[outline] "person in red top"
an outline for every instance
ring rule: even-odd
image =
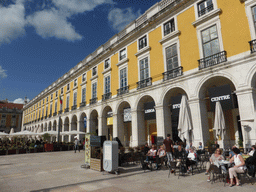
[[[167,134],[167,138],[163,141],[163,143],[165,147],[166,153],[168,160],[168,165],[170,165],[170,162],[173,161],[172,152],[173,142],[170,137],[170,134]]]

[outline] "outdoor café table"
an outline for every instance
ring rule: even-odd
[[[226,169],[226,173],[224,172],[222,172],[224,185],[225,185],[227,176],[229,179],[229,174],[228,170],[230,166],[231,168],[232,163],[228,162],[230,161],[224,160],[220,160],[222,161],[218,161],[218,162],[220,166],[219,168],[221,169],[221,166],[224,166]]]

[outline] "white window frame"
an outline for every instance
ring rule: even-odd
[[[73,89],[78,87],[78,79],[76,79],[78,78],[74,79],[73,83],[74,85]],[[75,84],[76,84],[76,85],[75,86]]]
[[[92,77],[94,77],[98,75],[98,66],[96,66],[92,67],[92,71],[91,69],[92,73]],[[93,69],[96,68],[96,73],[97,74],[93,75]]]
[[[217,29],[219,44],[220,48],[220,52],[224,51],[223,41],[222,36],[221,29],[221,25],[220,21],[219,16],[217,16],[213,18],[202,24],[198,26],[197,26],[196,30],[197,28],[197,34],[199,49],[200,59],[204,58],[203,48],[202,35],[202,31],[203,31],[208,28],[212,26],[216,25]]]
[[[180,50],[180,45],[179,38],[178,36],[162,44],[162,47],[164,59],[164,68],[165,72],[167,72],[167,68],[166,55],[166,48],[175,44],[177,45],[177,50],[178,60],[178,64],[179,68],[181,65]]]
[[[218,0],[212,0],[213,6],[213,10],[209,12],[208,12],[203,15],[199,17],[198,14],[198,7],[199,3],[203,2],[203,0],[197,0],[194,5],[195,15],[196,20],[200,19],[201,18],[206,17],[212,12],[218,8],[217,1]]]
[[[84,85],[81,89],[81,103],[84,102],[86,102],[86,86]],[[85,89],[85,101],[83,101],[83,89]]]
[[[75,104],[75,97],[74,97],[76,93],[76,107],[77,105],[77,91],[74,91],[73,94],[73,107]]]
[[[64,93],[64,87],[62,87],[60,92],[62,96]]]
[[[98,84],[97,79],[95,79],[95,80],[91,82],[91,99],[97,98]],[[96,83],[96,97],[93,97],[93,84]]]
[[[67,92],[71,91],[70,90],[70,83],[69,83],[65,86],[67,86]]]
[[[119,67],[118,71],[119,75],[118,73],[119,77],[119,90],[120,88],[124,88],[120,86],[121,84],[121,75],[120,71],[124,69],[125,68],[126,68],[126,72],[127,86],[129,86],[128,79],[128,65],[126,62],[126,64]]]
[[[111,58],[108,58],[104,60],[104,70],[106,70],[110,68],[111,68]],[[109,63],[109,65],[106,69],[105,67],[106,61],[110,62]]]
[[[148,33],[146,33],[142,35],[137,39],[137,50],[138,52],[146,48],[147,47],[149,47],[149,38]],[[145,47],[144,47],[140,49],[139,46],[139,40],[144,37],[145,35],[146,37],[147,42],[146,40],[147,44]]]
[[[58,101],[55,101],[55,113],[57,113],[57,105]]]
[[[55,93],[55,97],[58,98],[58,89]]]
[[[70,94],[67,94],[66,97],[66,108],[65,109],[69,108],[68,109],[70,108]],[[69,99],[67,99],[68,97]]]
[[[127,53],[127,47],[124,47],[118,51],[118,61],[122,61],[127,58],[128,58]],[[120,60],[121,55],[121,51],[123,51],[124,49],[126,53],[126,57],[125,57],[121,59]]]
[[[245,3],[245,7],[246,13],[248,20],[251,37],[251,41],[252,40],[256,39],[256,31],[253,20],[252,13],[252,7],[256,6],[256,1],[254,0],[247,0]]]
[[[110,92],[111,94],[111,76],[110,72],[109,72],[105,74],[104,77],[104,85],[103,83],[104,87],[104,94],[106,94],[105,84],[106,82],[105,83],[105,78],[109,76],[110,80],[110,86],[109,84],[110,88],[109,94]]]
[[[83,73],[81,76],[82,82],[86,82],[87,77],[87,73]],[[86,76],[85,77],[85,78],[82,77]]]
[[[168,19],[169,20],[164,21],[161,28],[162,30],[162,38],[166,37],[177,31],[178,31],[177,21],[177,17],[175,16],[172,17]],[[170,34],[164,35],[164,25],[170,21],[173,20],[174,20],[174,24],[175,30],[174,31],[169,33]]]
[[[148,58],[148,63],[149,75],[148,79],[149,78],[151,77],[150,62],[150,55],[149,51],[145,53],[140,55],[140,56],[137,57],[138,73],[139,81],[141,81],[140,72],[140,60],[145,59],[147,56]]]

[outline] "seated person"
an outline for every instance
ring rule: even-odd
[[[146,160],[146,161],[153,160],[153,158],[155,158],[157,154],[156,146],[154,145],[152,145],[152,147],[148,152],[146,155],[147,155]]]
[[[155,145],[152,145],[152,148],[148,151],[146,159],[146,162],[148,162],[156,159],[157,152],[156,147]],[[156,166],[158,170],[158,163],[156,163]]]
[[[187,172],[189,172],[190,168],[190,166],[196,164],[197,160],[197,156],[193,149],[194,148],[190,148],[187,158],[186,162]]]
[[[251,148],[253,149],[249,152],[251,153],[248,153],[249,156],[253,156],[253,155],[255,151],[255,146],[254,144]]]
[[[157,155],[159,156],[161,164],[162,165],[164,161],[164,159],[166,156],[166,152],[163,145],[161,145],[159,151],[158,149]]]
[[[253,144],[252,149],[248,155],[251,156],[247,158],[245,162],[248,169],[248,173],[251,172],[251,176],[254,177],[255,177],[256,169],[256,152],[255,148],[256,150],[256,145],[254,145]]]
[[[233,149],[234,155],[230,160],[230,163],[234,162],[235,164],[235,166],[231,168],[229,168],[230,184],[229,186],[232,187],[234,185],[233,183],[233,179],[235,176],[236,181],[236,185],[238,186],[240,185],[239,181],[237,177],[237,173],[244,173],[244,171],[246,168],[245,163],[243,158],[240,154],[240,150],[236,148]]]
[[[204,147],[202,146],[202,142],[199,142],[199,145],[197,149],[197,153],[198,155],[203,154],[204,154]]]
[[[208,174],[210,170],[214,169],[213,168],[214,165],[215,167],[218,162],[219,161],[224,160],[224,158],[221,154],[221,151],[218,147],[215,151],[215,153],[211,155],[209,162],[207,162],[206,167],[206,174]],[[207,182],[208,181],[210,181],[210,176],[209,174]]]
[[[229,159],[230,159],[235,155],[233,151],[234,148],[238,148],[234,145],[231,149],[231,151],[229,153]],[[242,155],[242,153],[239,154]]]
[[[181,159],[186,157],[185,151],[183,150],[181,145],[179,145],[177,151],[175,151],[175,155],[174,153],[176,159]]]
[[[145,142],[145,145],[143,151],[144,154],[142,155],[147,155],[147,154],[150,149],[147,142],[146,144]]]

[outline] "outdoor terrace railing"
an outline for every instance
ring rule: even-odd
[[[123,87],[119,89],[117,89],[117,93],[118,97],[120,95],[122,95],[129,92],[129,86],[124,86],[126,87]]]
[[[63,111],[61,110],[57,113],[62,114]]]
[[[47,115],[43,118],[47,119]]]
[[[72,110],[73,110],[77,109],[77,105],[73,105],[71,109]]]
[[[90,99],[90,105],[95,104],[97,101],[97,97],[95,98]]]
[[[249,42],[251,53],[252,53],[256,52],[256,39],[255,39],[251,41],[249,41]]]
[[[203,59],[198,60],[199,64],[199,70],[202,69],[216,65],[223,62],[227,61],[226,51],[221,51],[223,52],[220,52],[211,56],[203,58]]]
[[[86,102],[81,102],[80,105],[80,107],[82,107],[86,106]]]
[[[151,77],[146,79],[145,79],[138,82],[137,83],[137,89],[139,89],[152,85],[152,78]]]
[[[183,67],[181,66],[179,67],[178,67],[174,69],[167,71],[161,74],[163,74],[163,79],[164,81],[175,78],[179,76],[183,75]]]
[[[65,113],[68,112],[69,112],[69,108],[66,108],[64,111]]]
[[[57,114],[57,112],[53,113],[53,116],[56,116]]]
[[[110,92],[108,93],[107,93],[103,95],[102,96],[102,101],[104,101],[110,99],[112,97],[112,93]]]
[[[53,114],[49,114],[49,119],[52,115]]]

